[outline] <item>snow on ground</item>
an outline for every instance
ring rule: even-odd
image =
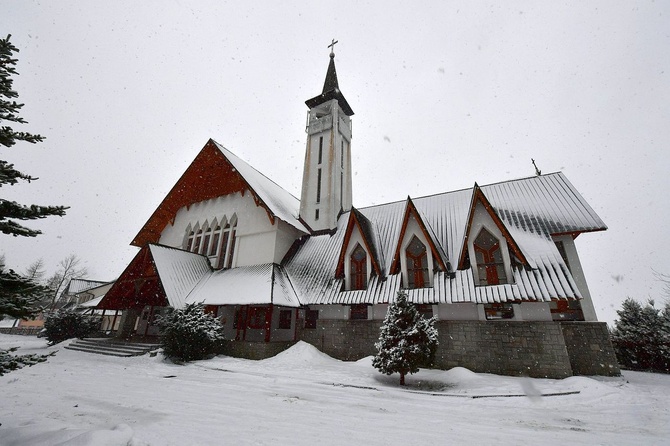
[[[355,362],[343,362],[331,358],[303,342],[274,357],[259,362],[223,356],[180,366],[164,361],[161,355],[155,357],[115,358],[62,349],[63,344],[47,348],[43,339],[0,334],[0,348],[22,346],[17,353],[43,353],[59,350],[48,362],[0,376],[0,445],[210,445],[215,444],[270,445],[355,444],[376,445],[486,444],[507,445],[569,444],[586,445],[670,444],[670,376],[626,371],[623,378],[573,377],[561,380],[535,379],[478,374],[459,367],[448,371],[428,370],[409,376],[407,389],[398,388],[398,376],[383,376],[371,367],[371,357]]]

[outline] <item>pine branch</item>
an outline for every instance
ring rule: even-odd
[[[12,185],[17,184],[19,179],[28,181],[28,182],[39,179],[37,177],[32,177],[14,169],[14,165],[0,159],[0,187],[4,184]]]

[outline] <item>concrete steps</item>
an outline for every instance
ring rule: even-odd
[[[120,340],[105,338],[87,338],[85,339],[78,339],[65,347],[67,349],[111,356],[122,357],[140,356],[159,348],[160,344],[138,343],[125,342]]]

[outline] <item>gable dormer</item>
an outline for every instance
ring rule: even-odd
[[[372,274],[382,277],[382,265],[372,223],[356,209],[352,208],[348,220],[344,238],[340,252],[335,277],[344,279],[344,290],[356,290],[365,289]]]
[[[434,274],[435,271],[449,271],[449,264],[446,254],[437,241],[432,229],[421,216],[410,197],[408,197],[398,241],[390,269],[391,274],[402,274],[403,288],[419,288],[432,287]]]
[[[458,269],[466,269],[471,266],[476,286],[497,285],[513,283],[512,261],[527,265],[527,261],[521,250],[479,186],[475,183],[470,207],[468,215],[464,238],[458,265]]]

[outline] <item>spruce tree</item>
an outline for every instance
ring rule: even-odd
[[[205,313],[203,304],[188,304],[182,309],[172,310],[166,315],[158,318],[158,323],[161,333],[161,345],[163,349],[163,354],[168,358],[179,361],[188,361],[204,359],[216,353],[221,341],[225,340],[223,328],[219,320],[209,313]]]
[[[396,373],[400,373],[400,385],[405,385],[405,374],[418,373],[419,367],[431,365],[438,343],[437,330],[434,326],[435,318],[424,319],[414,304],[407,301],[407,294],[403,291],[399,291],[395,300],[389,307],[381,329],[379,341],[375,345],[378,351],[371,364],[382,373],[389,375]]]
[[[4,39],[0,39],[0,144],[6,147],[11,147],[18,141],[33,143],[42,142],[44,137],[40,135],[15,130],[7,123],[24,124],[28,123],[18,114],[23,105],[14,100],[19,96],[17,92],[13,90],[13,80],[11,76],[18,74],[15,69],[17,60],[13,56],[18,50],[10,41],[11,34]],[[25,206],[18,203],[0,198],[0,232],[15,236],[27,236],[32,237],[39,235],[41,231],[28,228],[18,223],[17,220],[22,221],[44,218],[50,216],[63,216],[67,207],[61,206],[43,206],[35,205]],[[0,159],[0,187],[4,185],[15,185],[21,180],[30,182],[37,179],[15,169],[13,164]]]

